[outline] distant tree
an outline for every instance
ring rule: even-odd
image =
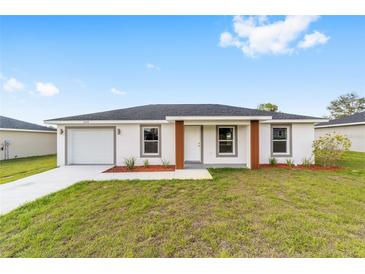
[[[274,104],[270,103],[262,103],[264,104],[260,104],[257,108],[257,109],[266,111],[270,111],[274,112],[278,111],[278,106]]]
[[[330,111],[330,115],[332,119],[336,119],[351,115],[362,111],[365,110],[365,97],[360,97],[355,93],[350,93],[343,95],[334,100],[330,102],[330,105],[326,108]]]

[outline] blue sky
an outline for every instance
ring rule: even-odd
[[[326,107],[331,100],[342,94],[353,91],[365,96],[365,17],[337,16],[325,16],[317,18],[257,17],[203,16],[117,16],[71,17],[34,16],[30,17],[0,17],[0,80],[1,114],[7,116],[32,122],[41,123],[45,119],[153,103],[220,103],[255,108],[259,103],[270,102],[277,104],[280,110],[285,112],[320,116],[327,114]]]

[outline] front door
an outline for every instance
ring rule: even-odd
[[[188,162],[198,162],[200,163],[202,159],[201,158],[201,126],[185,126],[184,135],[184,145],[185,161]]]

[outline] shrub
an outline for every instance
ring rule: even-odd
[[[286,163],[289,167],[292,167],[294,164],[294,160],[290,159],[288,159],[287,158]]]
[[[128,169],[133,169],[135,166],[136,158],[132,157],[128,158],[127,157],[124,161],[124,162]]]
[[[169,166],[170,164],[168,160],[162,160],[163,167],[164,166]]]
[[[144,167],[148,167],[149,166],[149,162],[147,158],[145,161],[144,159]]]
[[[276,165],[277,163],[277,159],[273,157],[271,158],[269,158],[269,164],[272,165]]]
[[[349,150],[351,146],[351,141],[344,135],[332,133],[333,134],[327,134],[321,137],[313,142],[313,152],[315,159],[316,164],[327,166],[336,166],[338,161],[341,159],[344,152]]]
[[[307,167],[311,166],[312,165],[312,161],[311,158],[304,158],[302,161],[302,166]]]

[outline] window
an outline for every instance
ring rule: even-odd
[[[142,130],[142,135],[143,139],[142,140],[142,155],[140,156],[159,156],[160,152],[160,127],[143,126],[141,132]]]
[[[289,126],[278,126],[272,128],[272,153],[275,155],[286,155],[290,154],[289,147]]]
[[[224,126],[220,126],[222,127],[217,127],[217,151],[218,151],[217,155],[222,156],[235,156],[235,138],[235,132],[236,128],[232,126],[230,127]]]

